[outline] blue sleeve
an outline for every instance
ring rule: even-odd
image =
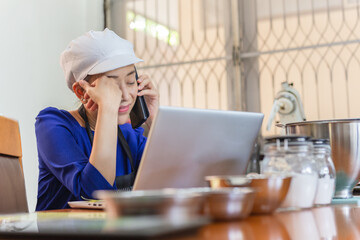
[[[77,198],[81,196],[91,199],[93,191],[103,189],[115,189],[114,183],[111,186],[98,170],[90,163],[88,158],[75,140],[70,128],[64,123],[57,121],[56,118],[46,117],[37,118],[36,124],[36,135],[39,155],[45,165],[54,176]]]
[[[137,136],[137,150],[136,148],[137,153],[137,157],[136,161],[138,167],[139,166],[146,143],[147,139],[145,136],[143,136],[144,129],[140,127],[136,129],[135,128],[135,132]]]

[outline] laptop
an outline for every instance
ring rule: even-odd
[[[210,110],[172,107],[167,107],[161,106],[152,124],[135,181],[133,190],[144,190],[168,188],[179,188],[202,187],[207,186],[204,176],[215,175],[223,175],[246,174],[247,164],[251,155],[255,141],[258,135],[264,115],[260,113],[256,113],[233,111]]]

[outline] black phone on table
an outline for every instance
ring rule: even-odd
[[[148,118],[150,114],[149,113],[144,96],[137,96],[135,103],[130,113],[130,117],[132,128],[136,128],[141,126]],[[136,68],[135,67],[135,71],[136,83],[138,84],[137,79],[138,81],[138,76]]]

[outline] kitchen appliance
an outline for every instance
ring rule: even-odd
[[[281,126],[285,128],[287,134],[298,134],[312,136],[310,137],[321,139],[329,139],[330,141],[332,159],[335,166],[336,174],[336,179],[335,198],[352,198],[352,191],[355,185],[359,182],[360,172],[360,119],[340,119],[338,120],[331,120],[313,121],[290,123]]]
[[[303,107],[299,93],[293,88],[293,84],[286,82],[281,82],[282,88],[277,94],[274,101],[267,125],[267,131],[269,131],[277,113],[279,114],[280,122],[284,124],[292,122],[306,121]]]

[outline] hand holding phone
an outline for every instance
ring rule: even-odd
[[[131,109],[130,116],[132,128],[136,128],[141,126],[148,118],[150,115],[145,101],[144,96],[137,96],[135,103],[132,110]],[[136,68],[134,67],[135,68],[135,72],[136,82],[138,85],[138,76]]]

